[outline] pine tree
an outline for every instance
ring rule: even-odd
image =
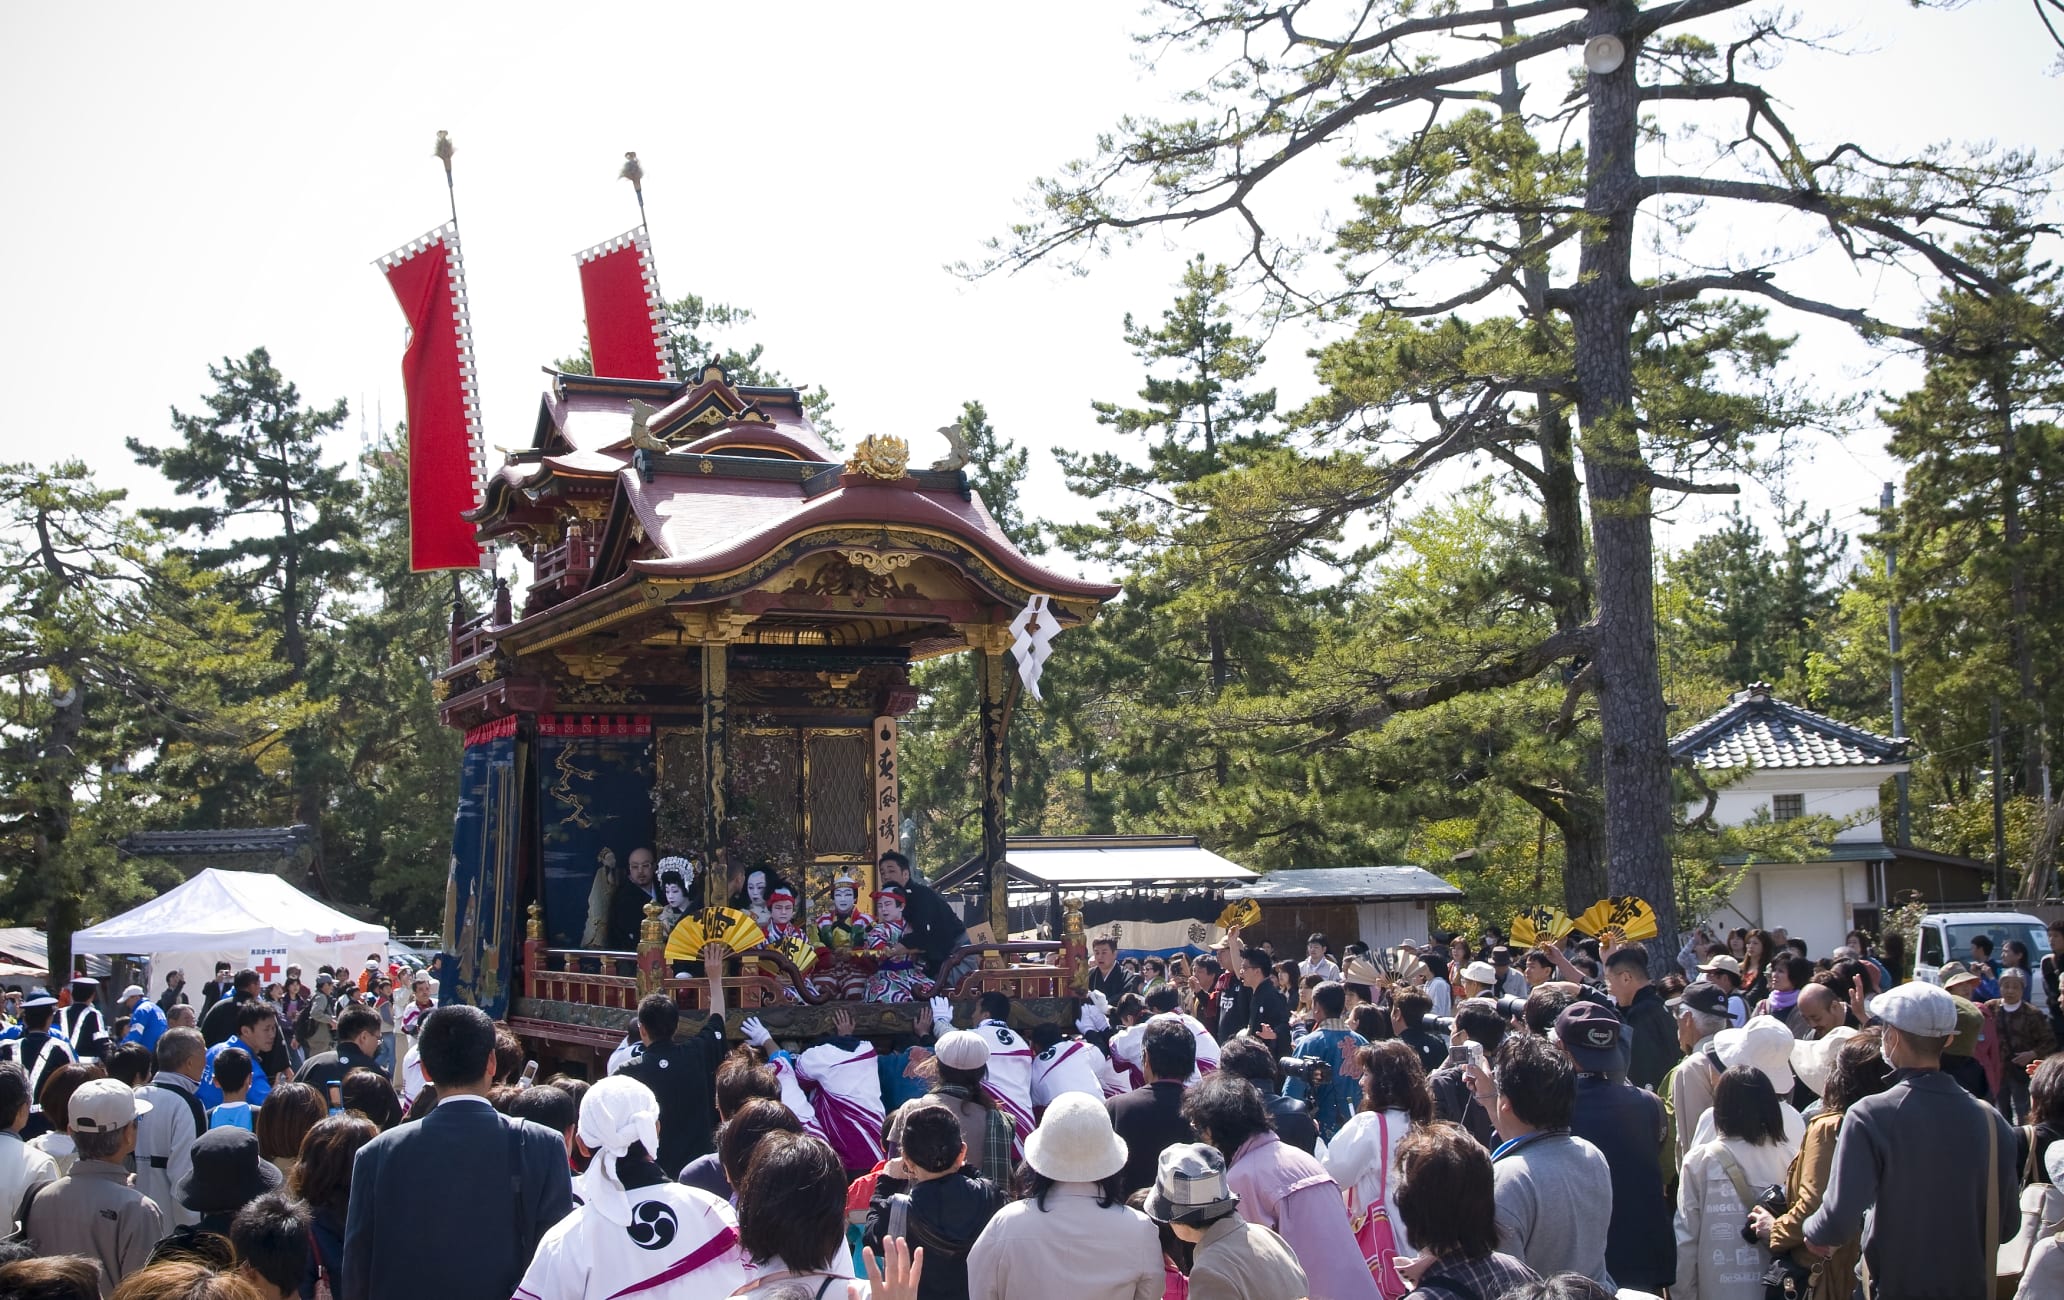
[[[119,856],[114,845],[127,831],[176,822],[213,788],[244,781],[282,750],[282,739],[306,726],[314,714],[298,687],[277,684],[276,639],[216,573],[163,548],[158,537],[123,511],[120,492],[92,488],[88,466],[67,461],[46,469],[27,465],[0,465],[0,681],[12,702],[0,738],[0,851],[6,863],[0,910],[47,927],[52,971],[71,970],[70,936],[82,917],[104,915],[172,883]]]
[[[335,698],[334,639],[325,634],[360,565],[358,489],[342,465],[324,462],[324,441],[342,428],[347,412],[343,400],[328,408],[306,408],[297,390],[261,348],[208,369],[217,391],[204,397],[205,414],[171,413],[178,442],[161,448],[132,437],[126,441],[137,462],[159,470],[191,505],[143,511],[145,520],[189,541],[185,555],[196,568],[221,574],[247,607],[277,629],[280,674],[272,689],[300,688],[318,703]],[[274,813],[320,828],[340,772],[334,749],[314,725],[297,730],[288,740],[293,762]]]

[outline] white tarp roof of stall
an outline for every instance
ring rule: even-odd
[[[1142,842],[1126,843],[1127,837],[1051,837],[1055,840],[1072,839],[1077,843],[1026,843],[1016,838],[1007,841],[1006,859],[1012,875],[1022,882],[1051,887],[1090,886],[1175,885],[1212,882],[1235,883],[1257,880],[1256,874],[1199,845],[1193,837],[1137,837]]]
[[[1370,901],[1465,897],[1464,891],[1423,867],[1402,865],[1392,866],[1286,869],[1271,872],[1251,884],[1226,891],[1229,899],[1251,898],[1262,902],[1329,901]]]
[[[267,930],[312,944],[340,944],[340,953],[368,946],[384,948],[388,935],[385,928],[332,909],[271,872],[207,869],[156,899],[73,935],[76,950],[104,953],[154,952],[235,946],[227,942]],[[353,959],[362,959],[363,953],[352,952]]]

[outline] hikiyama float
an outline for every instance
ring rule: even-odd
[[[983,880],[966,921],[1006,936],[1005,739],[1014,622],[1030,605],[1055,631],[1085,622],[1117,589],[1052,572],[1016,550],[972,489],[957,451],[929,469],[911,468],[903,440],[871,436],[842,460],[810,424],[797,389],[742,386],[714,364],[687,378],[626,379],[552,372],[530,443],[489,476],[468,519],[482,540],[515,544],[534,566],[526,593],[499,586],[492,609],[452,625],[449,665],[435,682],[443,722],[466,735],[444,922],[451,993],[502,1018],[543,1052],[569,1058],[617,1044],[641,995],[665,989],[698,1024],[704,990],[666,955],[670,924],[680,909],[728,903],[743,881],[760,913],[775,882],[788,885],[804,920],[831,910],[834,881],[850,876],[869,911],[876,858],[899,842],[898,720],[916,704],[911,665],[944,654],[975,655],[980,691]],[[764,949],[726,964],[733,1020],[755,1014],[783,1037],[829,1033],[833,1010],[846,1008],[862,1034],[908,1031],[914,1004],[861,1001],[856,983]],[[984,961],[949,992],[959,1001],[1001,987],[1033,1017],[1068,1015],[1085,970],[1074,913],[1053,942],[980,944]],[[635,916],[636,939],[621,929],[623,874],[631,851],[650,846],[660,858],[691,857],[703,869]]]

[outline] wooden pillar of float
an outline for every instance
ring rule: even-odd
[[[1009,938],[1008,881],[1005,865],[1008,779],[1007,716],[1006,700],[1010,661],[1008,656],[1011,636],[1008,626],[978,623],[962,628],[975,653],[978,681],[982,771],[982,851],[988,889],[988,922],[995,939],[1002,943]]]

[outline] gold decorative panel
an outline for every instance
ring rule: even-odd
[[[800,860],[798,811],[802,787],[801,733],[794,729],[743,729],[732,736],[730,830],[739,847],[741,865],[749,867],[771,861],[783,875],[796,878],[795,868]]]
[[[814,859],[868,860],[874,845],[872,744],[866,728],[813,730],[806,734],[807,831],[810,854]]]
[[[697,728],[664,727],[657,730],[657,778],[654,788],[654,818],[655,844],[662,855],[682,854],[699,848],[701,843],[704,793],[701,731]]]

